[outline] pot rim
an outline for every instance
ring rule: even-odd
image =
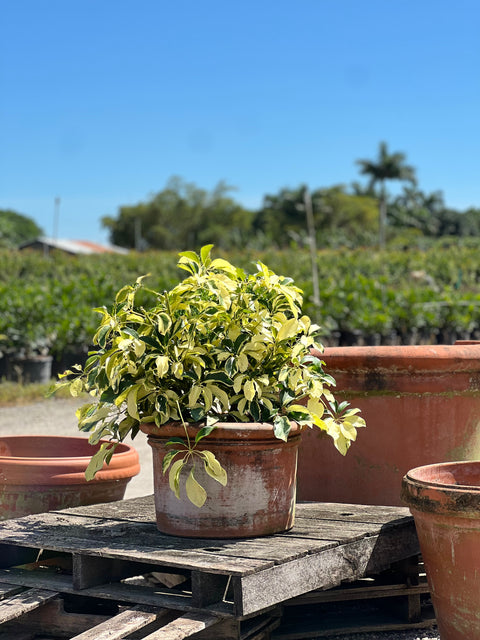
[[[436,470],[443,472],[448,472],[463,468],[473,467],[477,467],[480,475],[480,461],[473,461],[461,461],[438,463],[420,466],[408,471],[404,478],[405,481],[409,481],[414,484],[420,487],[435,487],[446,490],[455,491],[463,491],[467,490],[469,492],[480,493],[480,484],[476,485],[466,484],[454,482],[449,482],[429,480],[420,476]]]
[[[282,442],[283,441],[275,437],[272,424],[268,423],[250,422],[218,422],[212,432],[203,439],[204,443],[231,438],[237,440],[245,439],[254,440],[272,440]],[[178,434],[179,430],[184,434],[184,427],[182,423],[178,421],[173,421],[157,427],[155,423],[140,423],[140,430],[150,438],[157,439],[166,439]],[[291,430],[288,437],[288,441],[300,436],[303,431],[307,428],[306,425],[300,425],[295,422],[291,422]],[[206,426],[204,422],[197,423],[187,423],[186,426],[190,437],[194,437],[199,428]]]
[[[480,342],[476,343],[445,345],[397,345],[363,346],[325,347],[324,351],[313,350],[314,355],[325,361],[330,369],[351,371],[352,367],[356,369],[370,369],[374,366],[380,369],[395,370],[399,372],[413,370],[420,372],[431,373],[435,371],[443,372],[462,371],[478,371],[480,355]]]
[[[80,456],[14,456],[10,455],[0,456],[0,485],[16,485],[35,484],[39,485],[66,484],[83,484],[87,482],[85,478],[85,471],[92,456],[96,452],[96,447],[92,446],[92,453]],[[109,464],[104,463],[103,467],[98,471],[91,483],[124,481],[137,475],[140,470],[139,454],[133,446],[125,443],[118,443],[121,450],[114,453]],[[87,439],[80,436],[21,435],[0,437],[0,443],[5,442],[8,447],[8,442],[14,440],[31,440],[35,438],[40,438],[65,442],[67,446],[73,440],[89,443]]]
[[[84,460],[88,462],[97,449],[97,445],[90,445],[93,452],[78,456],[73,455],[51,456],[18,456],[10,455],[4,456],[0,455],[0,460],[2,463],[9,462],[26,462],[39,463],[61,459],[67,461],[73,460],[82,461]],[[39,434],[34,434],[30,435],[16,435],[0,436],[0,443],[6,442],[7,446],[9,441],[31,441],[35,439],[40,440],[54,440],[58,443],[64,440],[66,444],[78,441],[88,443],[88,438],[80,436],[62,436]],[[131,452],[135,450],[133,446],[123,442],[119,442],[114,454],[114,458],[130,456]],[[102,439],[98,444],[100,445],[110,441]]]
[[[434,515],[438,517],[450,517],[470,519],[478,519],[480,511],[480,461],[458,461],[426,465],[412,469],[402,479],[401,500],[407,505],[416,517],[419,513]],[[477,481],[475,484],[455,483],[454,471],[470,468],[475,469]],[[439,474],[444,474],[444,479],[438,477]],[[428,474],[432,474],[430,480]]]

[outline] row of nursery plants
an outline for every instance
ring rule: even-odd
[[[295,250],[262,252],[226,253],[213,250],[216,256],[223,257],[252,272],[254,261],[261,260],[277,273],[291,277],[305,293],[304,312],[322,327],[321,339],[325,345],[374,344],[451,343],[457,339],[476,339],[480,337],[480,263],[478,259],[478,246],[399,251],[373,252],[369,250],[319,251],[317,265],[320,290],[320,305],[313,304],[312,267],[309,251]],[[145,283],[157,291],[168,290],[184,277],[177,267],[177,252],[157,252],[138,254],[71,257],[61,254],[44,255],[32,252],[0,251],[0,352],[4,355],[10,353],[48,353],[54,356],[55,371],[61,370],[87,353],[100,318],[94,309],[112,305],[116,293],[122,286],[133,283],[141,275],[150,274]],[[140,304],[148,304],[149,291],[145,290]]]

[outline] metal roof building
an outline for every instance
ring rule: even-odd
[[[46,237],[40,237],[19,246],[19,250],[29,249],[40,250],[44,252],[51,250],[58,250],[72,255],[109,253],[128,254],[128,249],[111,245],[103,245],[89,241],[83,240],[78,240],[58,239]]]

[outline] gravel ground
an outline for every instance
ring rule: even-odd
[[[23,406],[0,408],[0,435],[19,435],[27,433],[35,434],[64,435],[79,436],[75,414],[75,409],[80,403],[74,399],[63,399],[53,398],[45,401]],[[127,487],[125,498],[130,498],[153,494],[153,486],[151,466],[151,452],[145,438],[137,437],[133,444],[137,449],[140,457],[141,469],[139,475],[132,479]],[[329,640],[441,640],[436,630],[417,630],[405,632],[360,633],[338,636],[332,636]]]

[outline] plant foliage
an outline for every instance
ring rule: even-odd
[[[66,371],[58,385],[68,385],[73,396],[88,391],[96,400],[78,409],[79,429],[91,433],[90,442],[94,444],[105,438],[115,443],[137,434],[141,423],[154,423],[158,427],[173,421],[200,424],[200,430],[195,443],[183,442],[165,458],[164,469],[170,468],[170,485],[177,494],[180,471],[194,454],[202,456],[206,471],[220,482],[227,479],[210,452],[195,452],[195,445],[218,421],[271,422],[276,438],[287,440],[292,422],[319,428],[332,437],[336,448],[344,455],[364,422],[347,403],[338,404],[330,391],[335,382],[324,370],[322,361],[311,353],[312,348],[323,349],[315,340],[319,328],[302,311],[302,292],[291,279],[277,275],[261,262],[256,263],[256,273],[249,274],[222,258],[211,259],[211,245],[206,245],[198,255],[191,251],[180,253],[178,266],[189,275],[169,292],[148,291],[156,300],[150,307],[139,305],[137,301],[145,287],[145,275],[118,291],[113,308],[97,308],[102,318],[93,340],[95,347],[83,368]],[[97,453],[88,470],[90,478],[112,453],[112,446],[106,446]],[[187,485],[189,498],[196,503],[202,502],[202,493],[192,473]]]

